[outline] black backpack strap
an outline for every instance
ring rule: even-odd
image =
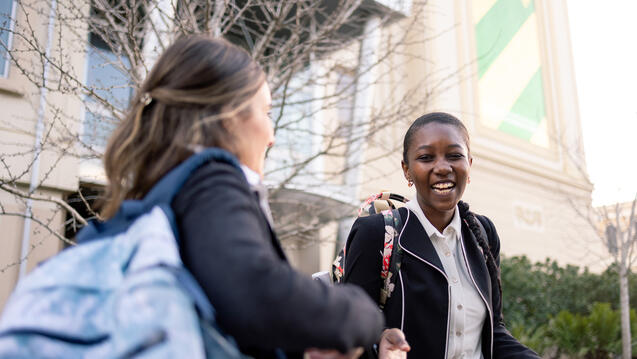
[[[384,243],[382,263],[381,274],[382,284],[379,302],[379,306],[382,310],[394,290],[396,281],[398,276],[402,260],[402,250],[398,244],[398,239],[402,225],[402,220],[398,209],[394,209],[387,211],[383,211],[382,214],[384,218],[385,229],[384,236]]]

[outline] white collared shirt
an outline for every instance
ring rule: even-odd
[[[447,359],[465,358],[470,359],[482,359],[481,340],[482,329],[487,315],[485,304],[471,278],[466,264],[462,241],[461,220],[457,206],[450,224],[440,233],[429,221],[415,199],[407,202],[406,207],[416,215],[429,237],[442,263],[450,288],[449,309],[448,307],[449,324],[447,336],[448,340]]]
[[[251,169],[245,165],[241,164],[240,166],[245,176],[247,181],[250,186],[254,186],[261,185],[261,178],[259,174]]]
[[[268,197],[267,190],[266,186],[262,183],[260,175],[245,165],[241,164],[241,168],[252,191],[256,192],[258,197],[260,207],[271,227],[273,226],[273,220],[271,212],[268,201]]]

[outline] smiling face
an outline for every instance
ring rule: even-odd
[[[431,122],[416,130],[413,134],[406,155],[407,164],[404,160],[402,164],[405,177],[408,181],[412,180],[416,188],[418,202],[424,213],[433,225],[439,228],[438,221],[443,229],[452,219],[456,205],[463,195],[467,182],[472,161],[467,146],[467,140],[463,132],[454,125]]]

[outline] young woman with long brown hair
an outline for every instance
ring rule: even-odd
[[[265,152],[273,141],[273,129],[268,115],[271,105],[270,92],[263,71],[245,51],[223,40],[202,36],[188,36],[176,40],[158,60],[134,99],[128,115],[115,131],[109,141],[104,158],[106,172],[109,182],[103,214],[107,217],[113,216],[124,200],[143,198],[157,181],[200,148],[219,147],[238,159],[242,171],[226,163],[212,160],[192,174],[172,202],[180,239],[180,250],[184,264],[192,273],[217,311],[217,319],[222,329],[235,338],[243,352],[259,358],[277,357],[283,349],[291,358],[309,348],[336,349],[343,353],[378,341],[383,327],[383,317],[363,291],[353,286],[330,288],[296,272],[289,264],[272,228],[267,203],[260,188]],[[314,355],[327,354],[316,351]]]

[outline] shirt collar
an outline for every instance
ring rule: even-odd
[[[249,185],[254,186],[260,185],[261,183],[261,178],[259,174],[246,166],[242,164],[240,166],[244,174]]]
[[[436,236],[440,238],[444,238],[444,235],[428,220],[417,201],[418,200],[413,199],[406,203],[406,207],[415,213],[429,237]],[[461,232],[461,220],[459,214],[459,210],[456,204],[453,218],[449,225],[445,228],[443,232],[454,231],[458,236]]]

